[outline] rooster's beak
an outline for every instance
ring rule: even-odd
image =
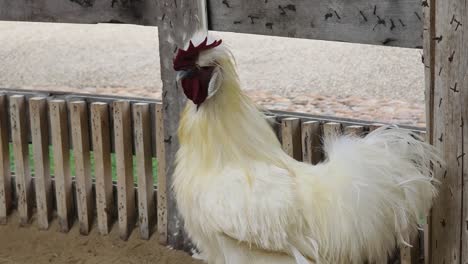
[[[189,69],[190,70],[183,70],[177,71],[176,77],[176,81],[178,82],[183,79],[191,76],[192,75],[194,71]]]

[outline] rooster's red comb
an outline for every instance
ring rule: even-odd
[[[173,63],[174,70],[179,71],[187,68],[194,67],[197,60],[200,52],[219,46],[222,42],[222,40],[216,40],[210,44],[207,44],[208,40],[208,37],[206,37],[203,42],[196,46],[190,40],[187,50],[179,49]]]

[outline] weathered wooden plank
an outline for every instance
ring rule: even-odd
[[[94,202],[92,190],[92,185],[90,159],[90,145],[89,136],[88,117],[87,104],[82,101],[76,101],[70,103],[69,107],[70,111],[71,131],[75,164],[76,194],[77,204],[77,209],[80,233],[84,235],[88,235],[91,229],[93,218]]]
[[[51,100],[49,103],[49,111],[51,127],[51,134],[54,157],[54,173],[56,197],[58,222],[59,224],[59,230],[62,232],[68,232],[72,226],[74,218],[73,209],[72,183],[70,173],[70,150],[69,143],[68,120],[68,114],[66,102],[63,100]]]
[[[468,36],[466,19],[468,12],[467,2],[463,0],[452,0],[448,1],[427,1],[434,10],[430,10],[430,22],[426,29],[436,32],[428,51],[434,55],[430,62],[435,70],[425,72],[432,75],[427,78],[433,78],[434,83],[429,82],[426,87],[426,93],[433,97],[432,107],[428,111],[433,111],[429,131],[434,146],[440,150],[447,164],[446,168],[442,168],[439,164],[435,164],[435,177],[440,181],[438,198],[436,198],[432,212],[431,239],[431,248],[430,253],[432,263],[464,263],[468,261],[468,239],[467,222],[468,206],[467,199],[468,195],[466,186],[468,167],[466,151],[468,147],[468,131],[466,127],[467,121],[468,105]]]
[[[33,148],[34,166],[35,188],[37,212],[37,222],[40,229],[48,229],[52,218],[53,206],[53,193],[50,172],[49,147],[49,133],[47,100],[43,96],[29,99],[30,120],[31,128],[31,135]]]
[[[282,139],[282,143],[283,149],[286,153],[292,157],[297,160],[302,160],[301,134],[301,120],[297,118],[286,118],[281,121]]]
[[[196,30],[206,30],[207,19],[206,4],[205,0],[194,1],[190,0],[162,0],[157,2],[159,11],[158,14],[158,25],[161,72],[161,76],[163,84],[164,124],[164,132],[166,179],[166,185],[169,191],[173,182],[173,176],[175,155],[179,145],[177,137],[177,131],[179,123],[180,112],[185,104],[186,99],[181,89],[177,87],[174,70],[172,65],[173,59],[177,46],[182,47],[186,44]],[[184,248],[191,251],[191,246],[183,229],[183,222],[178,212],[175,199],[172,192],[168,192],[167,201],[168,244],[174,248],[179,249]]]
[[[0,20],[26,21],[47,22],[74,23],[120,23],[150,25],[156,25],[156,14],[157,10],[155,1],[146,0],[140,1],[117,1],[95,0],[74,0],[70,1],[52,0],[38,0],[34,1],[22,0],[11,1],[7,0],[0,0]]]
[[[241,0],[209,0],[209,18],[211,30],[303,38],[392,46],[422,48],[422,31],[423,27],[421,1],[417,0],[317,0],[298,0],[294,1],[278,0],[259,1]]]
[[[112,177],[111,156],[110,149],[111,140],[109,116],[109,108],[107,103],[96,102],[91,104],[91,121],[92,141],[95,164],[95,180],[97,219],[98,228],[100,233],[104,235],[109,234],[113,221],[114,210],[114,202]]]
[[[281,123],[279,122],[278,121],[276,116],[267,116],[266,119],[267,121],[270,125],[275,133],[277,137],[280,142],[282,141],[281,128]]]
[[[159,243],[164,245],[167,244],[167,196],[169,195],[167,192],[167,181],[166,170],[164,142],[164,127],[163,104],[156,104],[155,107],[156,119],[155,117],[156,126],[156,130],[157,160],[158,161],[157,176],[157,221],[158,239]]]
[[[328,138],[332,136],[340,135],[342,132],[342,126],[340,123],[331,122],[323,124],[323,134],[324,138]]]
[[[362,126],[356,125],[352,125],[350,126],[346,126],[344,129],[344,133],[349,135],[362,136],[364,131],[364,127]]]
[[[134,135],[136,154],[136,160],[138,187],[138,222],[140,230],[140,235],[142,239],[148,240],[152,232],[152,228],[154,223],[155,211],[154,190],[154,186],[152,170],[151,143],[151,129],[149,105],[145,103],[138,103],[133,105]]]
[[[113,103],[114,123],[114,131],[116,158],[117,181],[118,189],[117,195],[118,201],[118,214],[119,232],[121,240],[127,240],[131,233],[135,223],[135,198],[133,178],[133,166],[132,162],[133,158],[132,151],[132,127],[130,103],[127,101],[117,101]]]
[[[12,201],[11,178],[10,165],[8,135],[7,96],[3,94],[0,94],[0,224],[6,224],[8,215],[12,206]]]
[[[308,121],[302,123],[301,131],[302,135],[301,137],[302,141],[302,161],[312,164],[317,164],[322,159],[321,142],[321,123],[317,121]]]
[[[25,97],[21,95],[10,97],[10,111],[11,129],[13,145],[13,150],[15,162],[16,187],[16,191],[18,198],[18,210],[20,222],[20,225],[27,225],[31,219],[33,204],[33,186],[31,180],[31,173],[29,163],[28,132],[27,109]]]
[[[383,126],[383,124],[375,123],[373,123],[368,126],[369,128],[369,132],[371,132]]]

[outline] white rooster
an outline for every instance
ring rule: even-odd
[[[431,175],[431,163],[441,162],[433,147],[420,141],[408,131],[396,128],[381,128],[362,138],[351,136],[335,136],[323,139],[326,161],[315,166],[294,160],[284,152],[272,129],[254,103],[242,92],[232,54],[220,40],[208,40],[206,35],[193,38],[184,50],[180,49],[174,61],[178,81],[189,101],[181,117],[179,131],[180,148],[177,154],[174,188],[179,209],[185,221],[185,228],[207,262],[211,264],[244,264],[315,263],[330,264],[375,262],[383,264],[396,247],[407,244],[408,238],[417,232],[419,219],[427,214],[436,193]]]

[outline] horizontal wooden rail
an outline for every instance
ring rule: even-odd
[[[297,0],[293,1],[277,0],[256,1],[246,0],[208,0],[208,17],[210,30],[301,38],[326,40],[414,48],[421,48],[423,28],[421,0]],[[157,19],[167,19],[166,14],[158,14],[158,1],[145,0],[137,1],[83,0],[51,0],[45,1],[11,0],[0,0],[0,20],[76,23],[119,23],[157,26]]]

